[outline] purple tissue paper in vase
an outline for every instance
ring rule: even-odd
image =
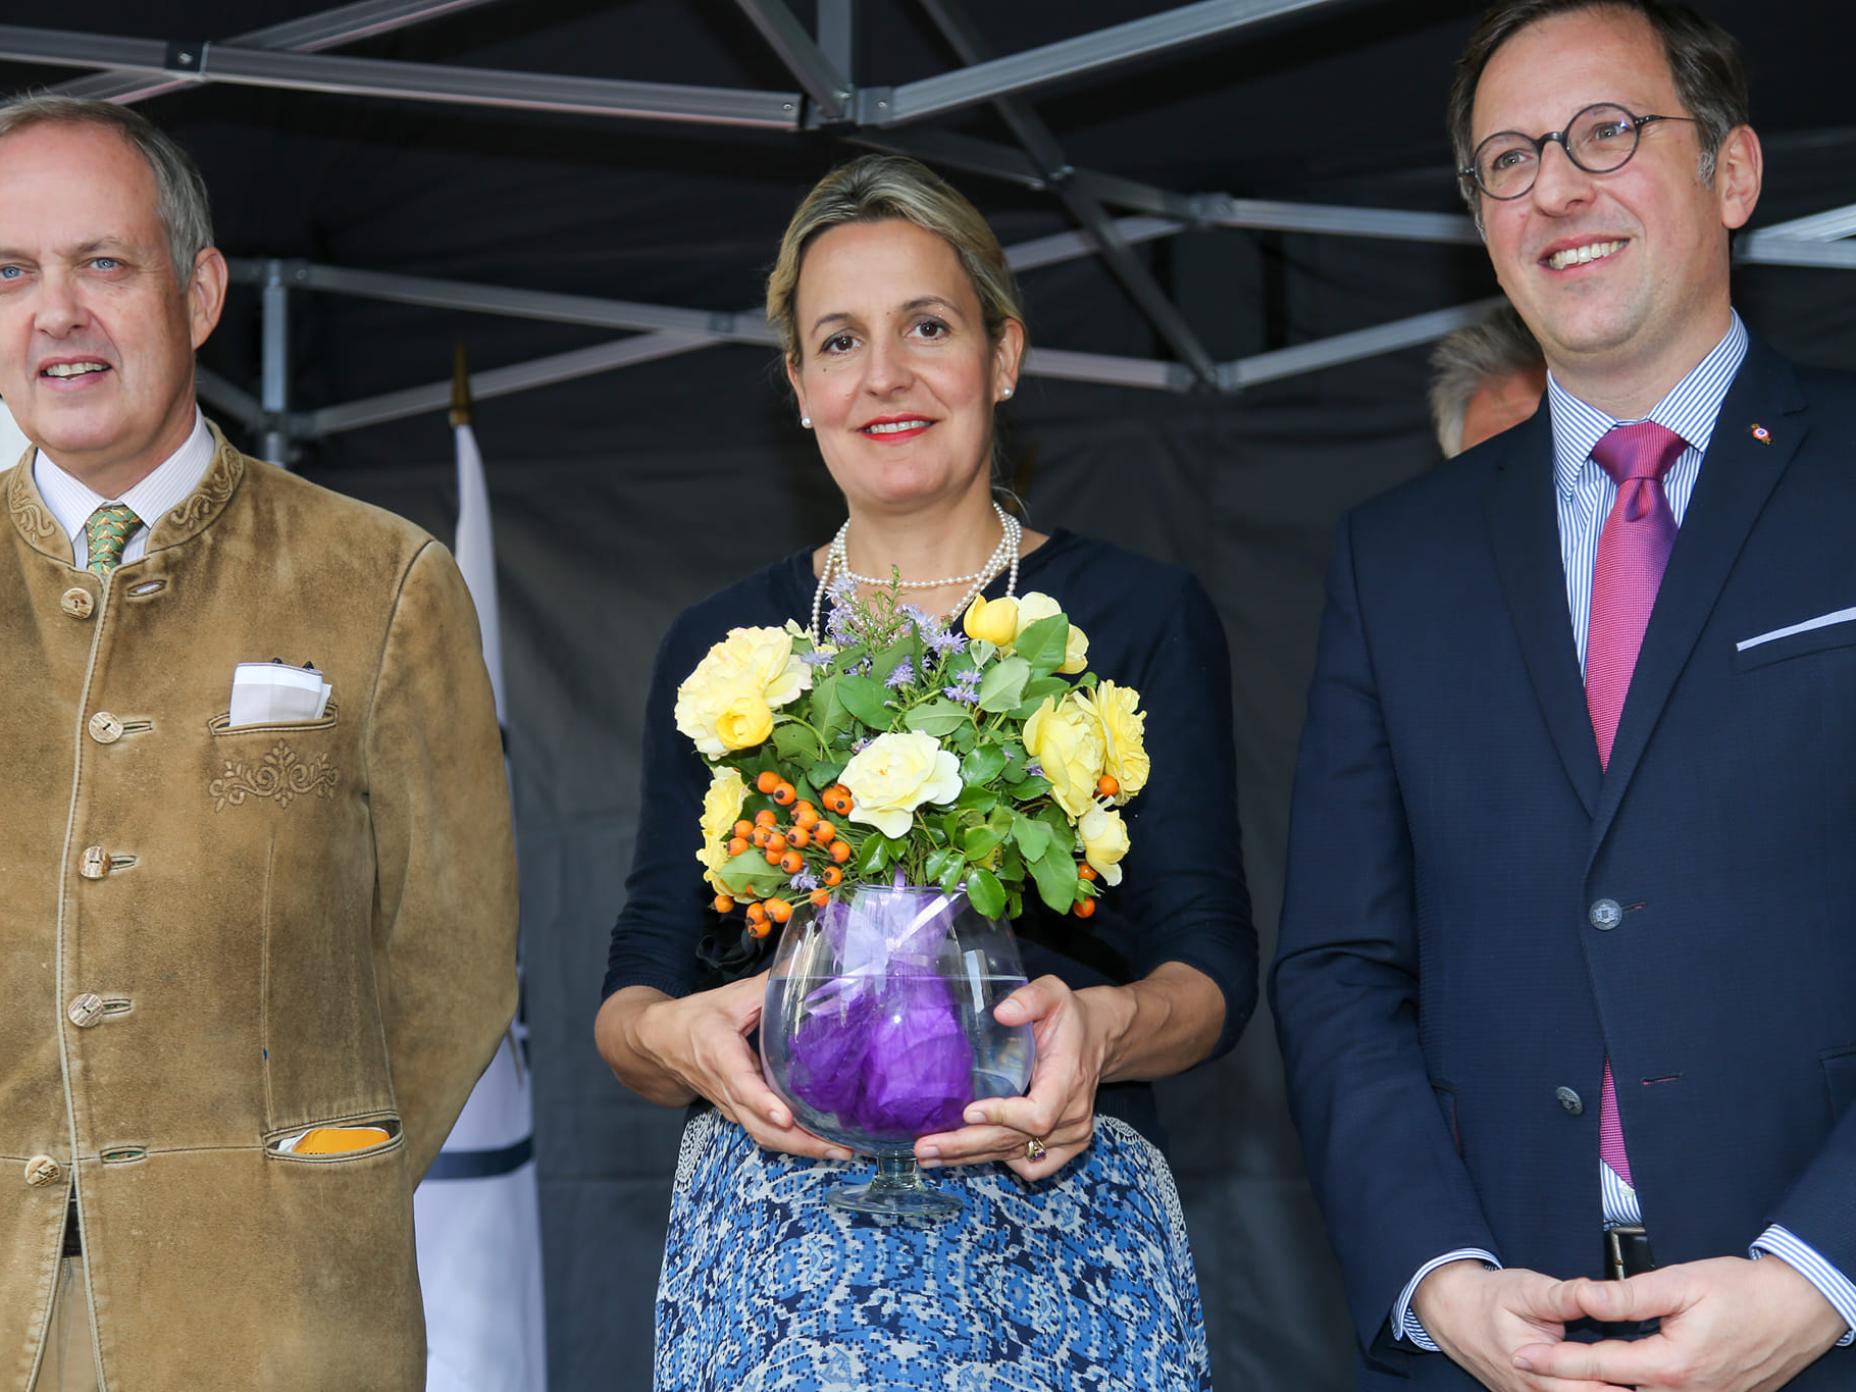
[[[951,988],[936,969],[940,951],[951,926],[956,903],[919,894],[899,894],[886,901],[880,892],[864,892],[855,908],[836,901],[826,911],[825,931],[846,967],[846,974],[813,992],[792,1043],[789,1085],[805,1104],[835,1115],[841,1127],[876,1139],[899,1140],[959,1127],[972,1096],[973,1056]]]

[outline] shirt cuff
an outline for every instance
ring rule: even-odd
[[[1392,1311],[1391,1324],[1395,1339],[1407,1340],[1421,1350],[1428,1352],[1440,1352],[1438,1345],[1432,1340],[1415,1314],[1411,1312],[1410,1305],[1420,1284],[1431,1272],[1445,1264],[1461,1260],[1480,1260],[1488,1270],[1501,1270],[1501,1263],[1493,1254],[1481,1249],[1466,1248],[1454,1250],[1432,1260],[1420,1268],[1401,1293]]]
[[[1808,1244],[1780,1225],[1771,1225],[1755,1240],[1749,1255],[1756,1260],[1767,1255],[1777,1256],[1805,1277],[1829,1302],[1849,1327],[1836,1346],[1845,1347],[1856,1341],[1856,1285],[1839,1269]]]

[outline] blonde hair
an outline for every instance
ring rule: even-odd
[[[868,154],[833,169],[816,184],[801,203],[787,227],[767,283],[766,316],[788,361],[798,362],[802,356],[796,317],[796,296],[802,261],[811,243],[823,232],[843,224],[903,220],[941,237],[953,249],[976,294],[989,340],[997,342],[1008,319],[1024,322],[1017,286],[1000,243],[985,219],[967,199],[922,163],[900,155]]]

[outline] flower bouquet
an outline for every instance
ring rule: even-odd
[[[1087,671],[1087,639],[1047,594],[972,603],[956,631],[900,599],[897,584],[864,601],[841,580],[824,633],[773,627],[732,629],[678,688],[674,719],[712,768],[697,856],[721,914],[739,913],[753,938],[786,924],[769,982],[761,1051],[770,1082],[809,1130],[879,1157],[879,1183],[832,1202],[881,1212],[935,1211],[947,1204],[921,1185],[909,1153],[913,1137],[957,1126],[969,1101],[1024,1091],[1031,1069],[1030,1029],[998,1026],[991,1007],[1025,980],[1008,927],[1032,893],[1055,912],[1091,917],[1103,887],[1119,884],[1130,835],[1120,811],[1149,778],[1138,693]]]

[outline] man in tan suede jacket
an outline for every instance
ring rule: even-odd
[[[227,280],[198,175],[179,149],[126,109],[39,99],[0,109],[0,390],[34,449],[0,481],[0,1165],[0,1388],[134,1392],[423,1388],[426,1365],[410,1196],[502,1035],[516,1001],[514,869],[502,761],[473,607],[448,552],[412,525],[240,454],[199,417],[192,354],[216,325]],[[276,659],[317,670],[331,688],[321,714],[237,723],[231,699],[236,664]]]

